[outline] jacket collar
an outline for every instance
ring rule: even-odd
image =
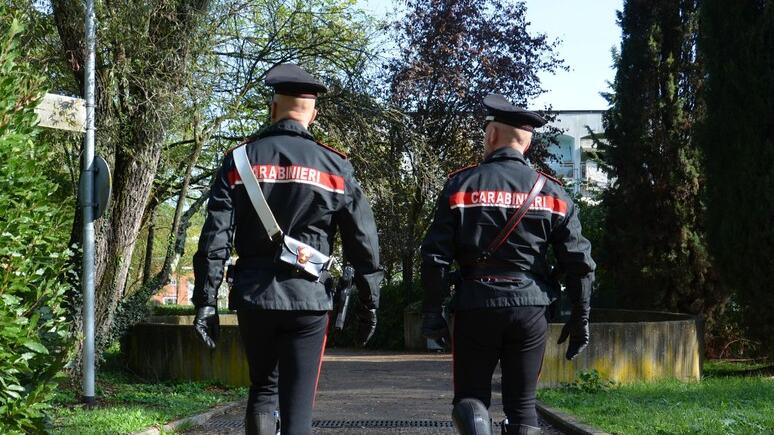
[[[485,159],[484,159],[483,163],[487,163],[493,161],[508,159],[512,160],[516,160],[521,162],[527,164],[525,159],[521,152],[511,147],[506,146],[498,149],[493,152]]]
[[[257,136],[262,137],[281,135],[297,135],[314,141],[315,139],[313,135],[299,122],[291,119],[282,119],[263,129]]]

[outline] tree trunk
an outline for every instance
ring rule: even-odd
[[[132,326],[143,319],[147,313],[146,304],[149,298],[169,282],[172,274],[177,269],[177,265],[184,252],[187,232],[191,219],[205,202],[208,196],[208,192],[203,192],[197,200],[184,212],[187,194],[192,172],[200,156],[204,141],[198,130],[198,123],[195,121],[195,147],[190,158],[179,194],[170,233],[164,262],[160,271],[137,291],[121,302],[116,321],[109,324],[110,332],[107,336],[119,338]]]
[[[151,274],[152,260],[154,252],[153,251],[153,243],[155,236],[155,209],[150,212],[150,215],[148,221],[148,231],[146,243],[145,257],[144,261],[142,281],[141,280],[142,285],[146,285],[150,279]]]
[[[409,296],[413,288],[414,278],[414,254],[413,250],[411,251],[407,251],[403,253],[401,258],[402,262],[402,274],[403,286],[405,294]]]

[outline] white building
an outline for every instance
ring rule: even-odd
[[[571,186],[574,192],[584,195],[588,194],[591,188],[602,188],[608,186],[608,177],[593,158],[596,148],[589,129],[596,135],[603,135],[602,115],[605,111],[599,110],[562,110],[554,112],[557,119],[550,124],[564,132],[558,136],[558,145],[553,145],[548,149],[560,161],[551,161],[549,165],[565,182],[567,186]]]

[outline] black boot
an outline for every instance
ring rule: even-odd
[[[278,431],[278,421],[274,414],[262,413],[256,413],[258,414],[247,415],[245,421],[245,431],[246,435],[276,435]]]
[[[492,435],[492,423],[487,408],[481,401],[471,398],[461,399],[454,407],[452,414],[454,425],[459,435]]]
[[[516,425],[508,424],[506,419],[502,424],[501,427],[502,428],[501,433],[503,435],[538,435],[542,434],[542,430],[538,427],[536,427],[525,425]]]

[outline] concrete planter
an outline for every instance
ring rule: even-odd
[[[426,338],[422,336],[421,329],[421,313],[410,307],[407,307],[404,311],[404,320],[403,324],[404,334],[404,345],[406,350],[427,350],[427,342]]]
[[[135,326],[122,343],[122,352],[132,370],[144,376],[162,380],[215,380],[231,385],[249,386],[249,373],[237,324],[237,316],[232,314],[226,315],[220,314],[221,327],[216,349],[211,351],[202,343],[196,335],[192,325],[194,316],[152,316],[147,322]]]
[[[563,324],[557,323],[549,324],[549,333],[540,381],[541,386],[555,386],[563,382],[569,382],[575,379],[577,371],[597,369],[604,378],[623,383],[671,378],[687,381],[697,381],[701,379],[702,350],[700,344],[698,319],[689,315],[659,312],[593,309],[590,326],[591,342],[587,349],[573,361],[568,361],[564,358],[566,344],[556,345]]]
[[[577,371],[596,369],[606,378],[622,383],[646,380],[673,378],[688,381],[699,381],[701,374],[701,348],[699,338],[699,325],[697,319],[687,315],[667,313],[619,310],[592,310],[591,344],[575,361],[567,361],[564,357],[566,344],[556,345],[562,324],[550,323],[544,362],[540,382],[542,386],[552,386],[575,379]],[[136,326],[124,340],[122,350],[131,369],[147,377],[162,379],[193,380],[212,379],[233,385],[249,385],[249,376],[235,315],[221,315],[221,335],[216,349],[211,351],[198,341],[192,326],[193,316],[164,316],[152,317],[145,323]],[[421,335],[421,313],[404,310],[404,334],[407,349],[424,350],[427,343]]]

